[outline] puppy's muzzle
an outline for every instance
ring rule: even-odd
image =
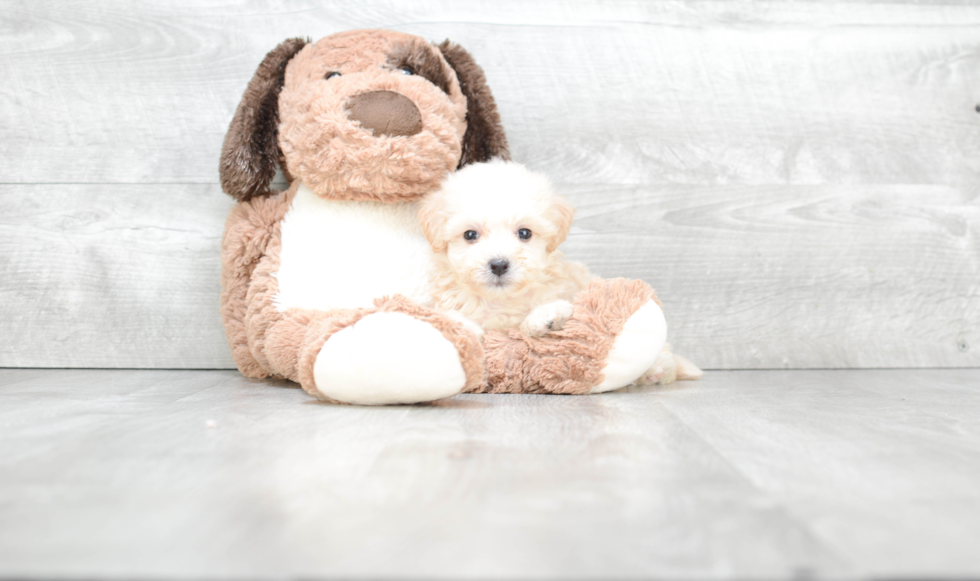
[[[509,267],[509,262],[505,259],[494,259],[488,262],[488,266],[493,274],[498,277],[503,276],[508,271]]]
[[[410,99],[399,93],[385,90],[364,93],[351,97],[347,102],[346,107],[349,118],[360,123],[363,128],[372,131],[375,136],[407,136],[414,135],[420,132],[422,128],[422,119],[419,109]]]

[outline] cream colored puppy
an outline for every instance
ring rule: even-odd
[[[537,336],[559,329],[572,313],[571,299],[593,278],[584,265],[566,260],[557,248],[567,236],[575,210],[568,202],[554,194],[547,178],[515,163],[495,160],[469,166],[449,176],[440,189],[421,203],[419,218],[426,236],[436,254],[432,280],[434,307],[459,313],[486,330],[520,327],[527,334]]]
[[[575,211],[571,204],[553,193],[549,179],[516,163],[493,160],[486,163],[472,164],[449,176],[438,191],[430,195],[420,204],[419,219],[426,237],[435,253],[432,280],[432,305],[455,317],[482,337],[484,330],[497,330],[517,327],[530,336],[540,336],[560,328],[573,313],[571,301],[593,276],[584,265],[567,260],[557,248],[567,237]],[[673,355],[667,346],[652,368],[636,381],[641,384],[669,383],[675,379],[696,379],[702,372],[687,360]]]

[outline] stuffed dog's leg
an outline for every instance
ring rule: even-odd
[[[225,237],[223,260],[225,287],[223,295],[223,313],[236,361],[241,371],[252,377],[278,376],[298,382],[306,391],[323,400],[357,404],[384,404],[413,403],[445,398],[481,384],[484,373],[483,351],[478,338],[450,318],[420,306],[401,296],[375,300],[373,308],[322,310],[291,308],[282,311],[277,308],[279,256],[279,238],[270,235],[271,243],[261,245],[261,251],[247,253],[242,250],[257,247],[254,236],[243,236],[240,232],[262,231],[237,217]]]
[[[390,298],[378,299],[374,309],[339,310],[326,312],[297,309],[286,310],[266,331],[264,341],[255,343],[263,350],[259,360],[263,360],[280,375],[298,382],[310,394],[327,401],[366,405],[415,403],[445,398],[481,384],[484,375],[483,354],[479,339],[451,319],[396,295]]]
[[[352,324],[322,339],[316,339],[306,347],[300,370],[301,384],[313,395],[344,402],[371,405],[424,402],[451,396],[481,384],[484,376],[484,354],[479,338],[447,316],[422,307],[401,296],[376,300],[377,311],[364,315]]]
[[[488,332],[483,344],[487,357],[487,382],[474,391],[522,393],[555,393],[576,394],[597,393],[621,388],[634,382],[653,365],[666,340],[666,325],[662,310],[652,289],[642,281],[618,279],[592,281],[576,298],[572,315],[559,330],[540,337],[530,337],[516,329]]]

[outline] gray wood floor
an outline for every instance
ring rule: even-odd
[[[439,577],[830,577],[980,575],[980,370],[748,371],[709,372],[701,382],[583,397],[470,395],[421,406],[367,408],[323,405],[285,384],[246,380],[234,371],[137,371],[0,369],[0,577],[317,577],[336,576]]]

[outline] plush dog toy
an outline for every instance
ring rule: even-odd
[[[238,201],[229,214],[222,244],[222,318],[238,370],[248,377],[281,377],[299,382],[308,393],[328,401],[363,404],[413,403],[448,397],[465,390],[484,392],[593,393],[620,388],[633,382],[654,362],[665,341],[666,327],[660,306],[651,288],[641,281],[595,280],[575,300],[573,314],[560,331],[533,338],[516,331],[488,333],[482,342],[462,324],[426,306],[432,253],[417,218],[416,201],[437,188],[447,174],[470,163],[509,157],[496,106],[479,67],[464,49],[448,41],[436,46],[418,37],[392,31],[366,30],[334,34],[315,43],[288,39],[267,55],[250,82],[226,135],[220,166],[222,188]],[[278,165],[291,185],[284,192],[270,189]]]

